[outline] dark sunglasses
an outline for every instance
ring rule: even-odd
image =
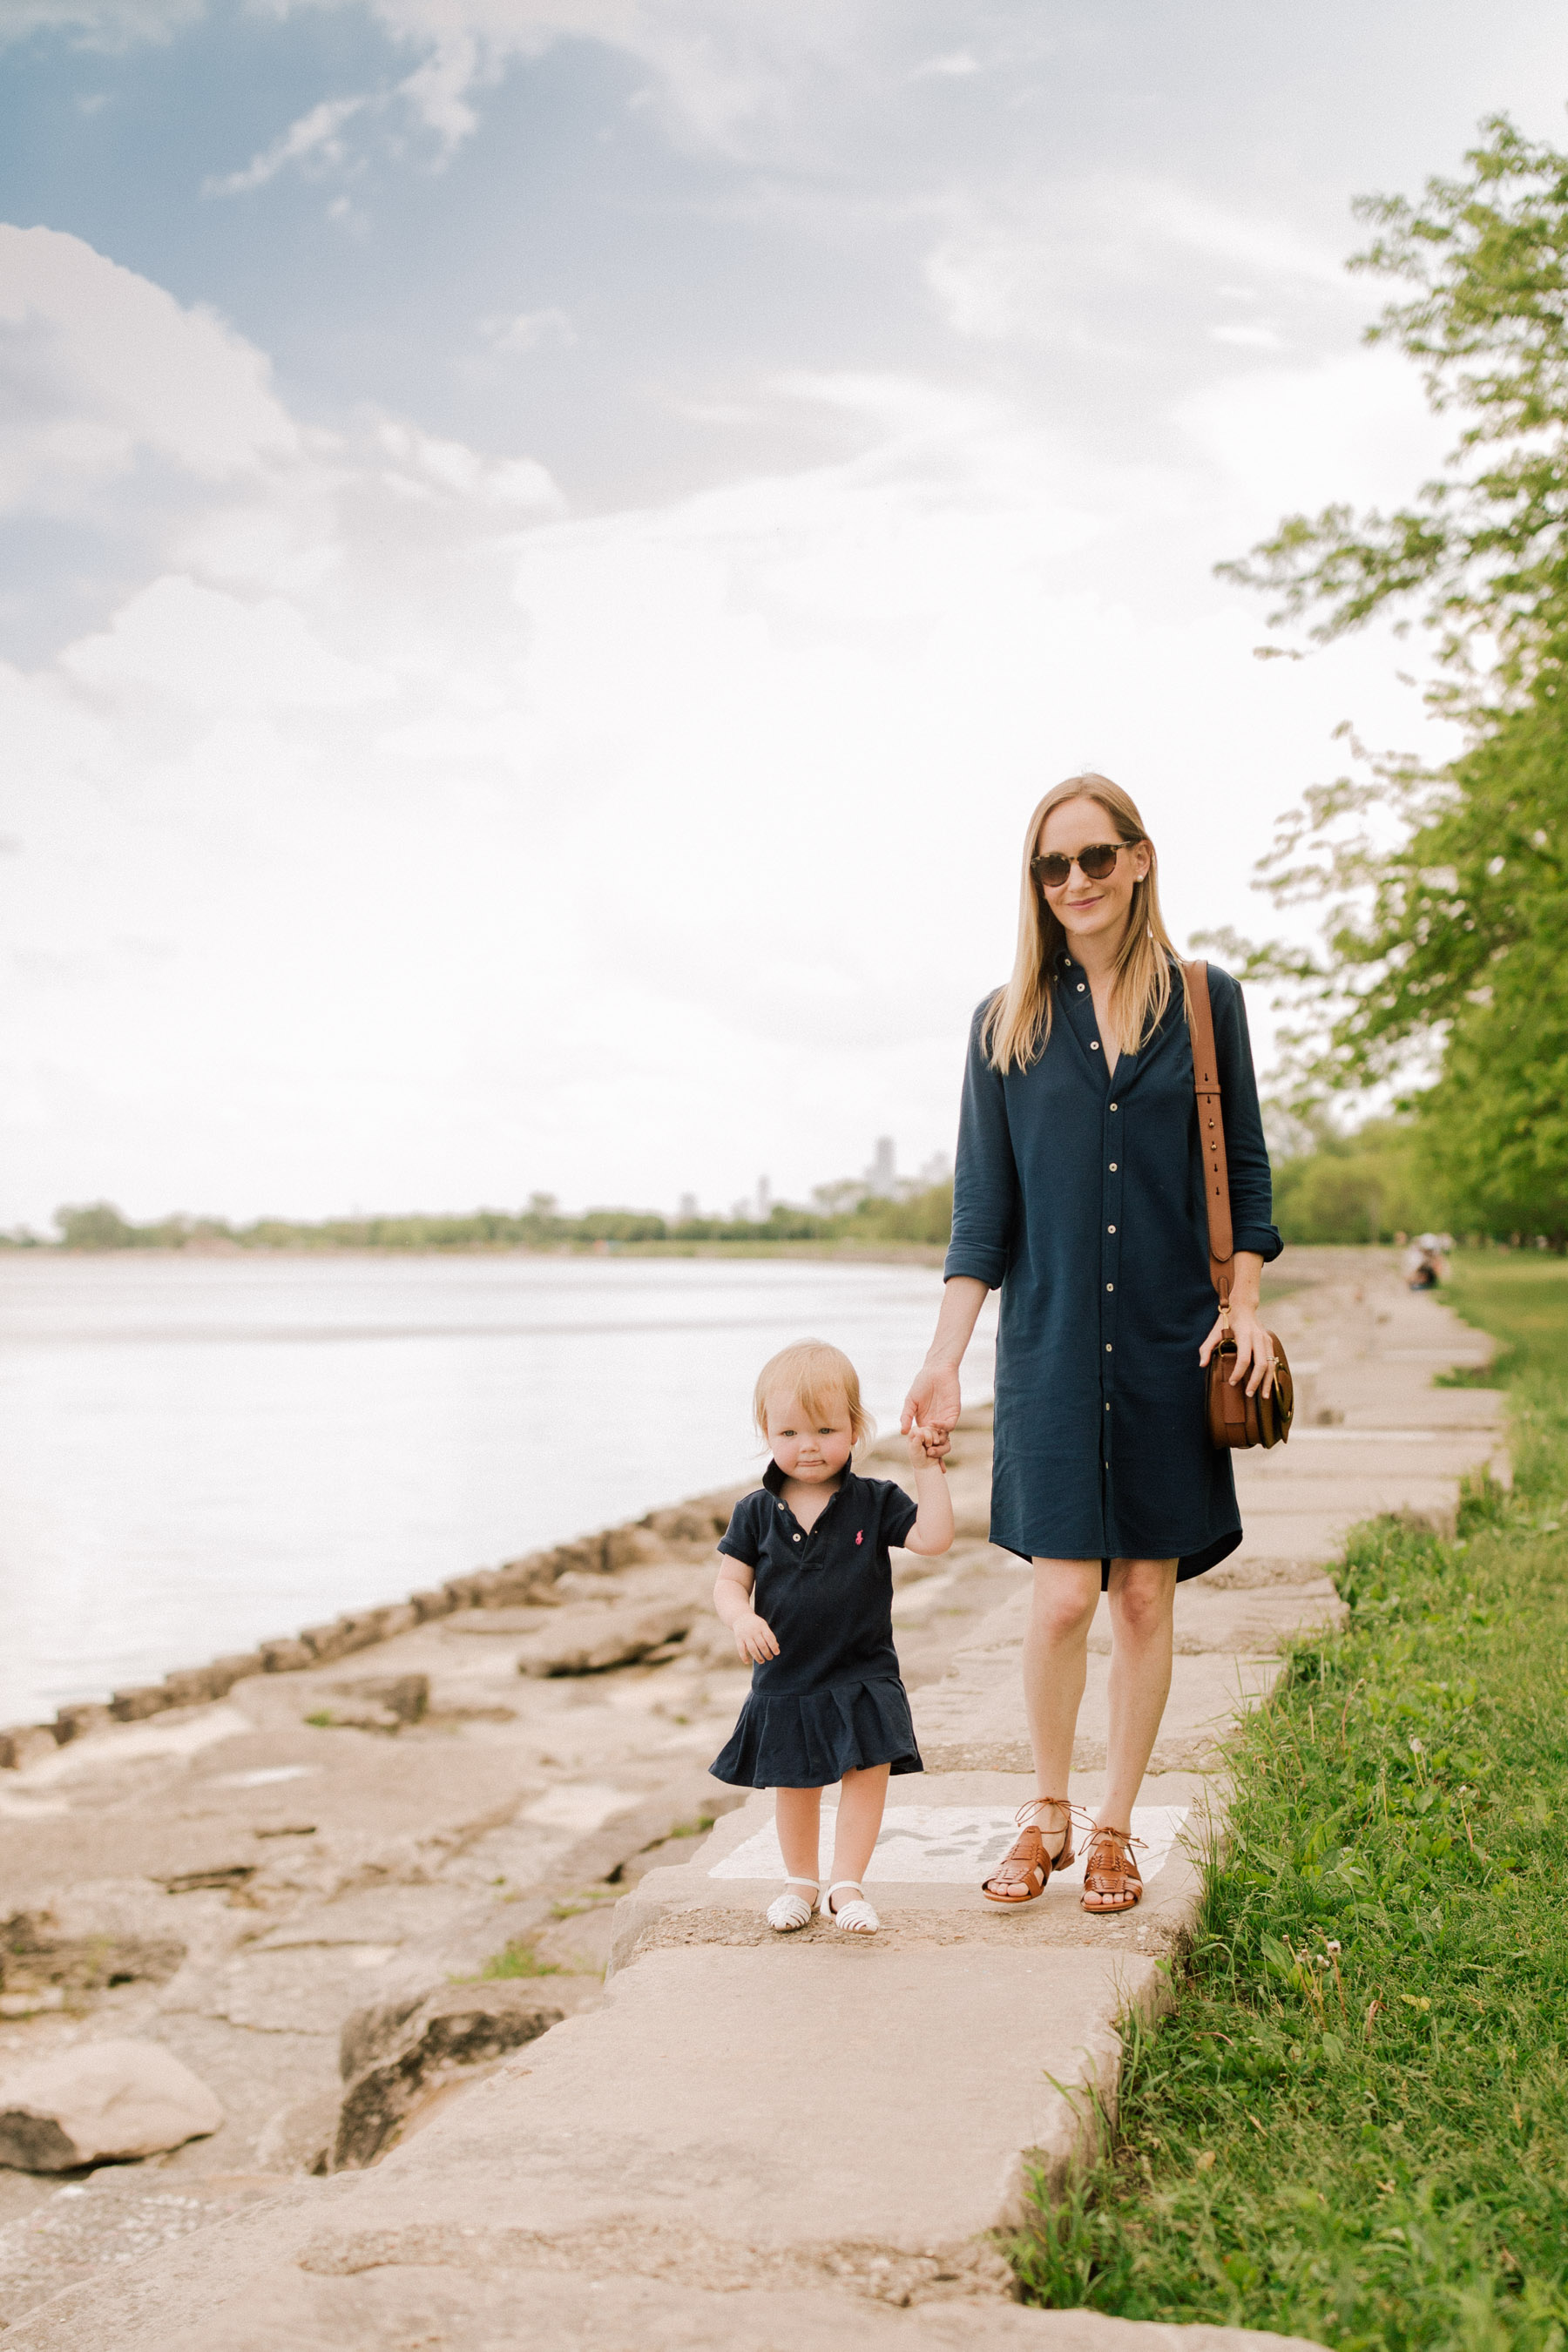
[[[1137,845],[1122,841],[1089,845],[1072,856],[1059,853],[1034,856],[1030,861],[1031,870],[1037,883],[1048,888],[1060,887],[1068,881],[1072,866],[1076,864],[1086,879],[1096,880],[1107,878],[1113,871],[1120,851]]]

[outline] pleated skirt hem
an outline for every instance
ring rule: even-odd
[[[798,1696],[750,1695],[730,1740],[709,1769],[712,1776],[730,1785],[763,1789],[826,1787],[839,1780],[845,1772],[887,1764],[893,1775],[923,1771],[904,1686],[896,1679],[843,1683]]]

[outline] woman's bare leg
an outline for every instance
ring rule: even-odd
[[[885,1764],[846,1772],[841,1782],[830,1883],[848,1880],[861,1885],[881,1825],[890,1768]]]
[[[1100,1561],[1040,1559],[1035,1560],[1034,1589],[1023,1654],[1025,1699],[1039,1795],[1062,1799],[1067,1797],[1077,1720],[1087,1675],[1087,1641],[1100,1588]],[[1047,1857],[1053,1860],[1062,1852],[1069,1826],[1067,1817],[1045,1809],[1034,1819]],[[1009,1855],[986,1882],[987,1891],[1005,1892],[1010,1885],[1033,1894],[1028,1880],[1020,1874],[1027,1864]]]
[[[788,1877],[816,1884],[818,1880],[820,1868],[820,1788],[779,1788],[775,1792],[775,1820],[778,1837]]]
[[[1110,1567],[1108,1598],[1113,1635],[1108,1693],[1109,1721],[1106,1790],[1097,1813],[1101,1824],[1127,1831],[1159,1728],[1171,1685],[1176,1560],[1173,1559],[1117,1559]]]
[[[1022,1648],[1025,1699],[1039,1795],[1067,1795],[1078,1719],[1087,1675],[1088,1637],[1100,1591],[1100,1566],[1098,1560],[1036,1559],[1031,1612]],[[1055,1851],[1057,1841],[1047,1835],[1047,1851]]]

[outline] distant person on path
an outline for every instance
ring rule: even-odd
[[[1002,1287],[996,1360],[991,1539],[1034,1562],[1033,1606],[1024,1647],[1025,1696],[1039,1794],[1020,1811],[1021,1835],[983,1890],[996,1904],[1029,1903],[1074,1856],[1069,1775],[1096,1601],[1107,1591],[1112,1636],[1106,1787],[1086,1853],[1083,1906],[1092,1912],[1122,1912],[1142,1897],[1131,1820],[1170,1689],[1174,1586],[1223,1560],[1242,1540],[1230,1457],[1208,1438],[1204,1368],[1222,1333],[1210,1277],[1203,1162],[1183,974],[1160,910],[1155,851],[1131,796],[1107,778],[1088,772],[1056,786],[1035,809],[1026,835],[1017,952],[1011,981],[984,1002],[973,1019],[963,1097],[944,1299],[930,1353],[907,1398],[902,1423],[942,1443],[960,1417],[960,1366],[988,1289]],[[1255,1394],[1272,1386],[1272,1348],[1258,1318],[1261,1266],[1280,1252],[1242,993],[1231,976],[1209,967],[1235,1244],[1231,1307],[1238,1381]]]
[[[784,1349],[763,1368],[753,1397],[754,1420],[772,1454],[762,1487],[741,1498],[718,1548],[724,1559],[715,1588],[715,1607],[753,1669],[752,1689],[731,1738],[710,1769],[722,1782],[775,1790],[776,1825],[788,1882],[765,1916],[778,1933],[805,1928],[817,1907],[842,1931],[870,1934],[881,1924],[861,1885],[882,1822],[889,1776],[922,1770],[892,1635],[890,1546],[939,1556],[952,1543],[953,1519],[940,1444],[914,1426],[908,1444],[919,1503],[891,1481],[863,1478],[851,1466],[854,1450],[873,1433],[853,1364],[837,1347],[808,1339]],[[820,1803],[823,1788],[841,1784],[830,1885],[819,1889]]]
[[[1427,1233],[1420,1235],[1406,1249],[1402,1263],[1406,1286],[1415,1292],[1434,1288],[1447,1278],[1448,1270],[1445,1252],[1452,1246],[1451,1236]]]

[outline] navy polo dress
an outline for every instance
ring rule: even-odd
[[[1191,1045],[1178,971],[1165,1016],[1137,1055],[1121,1054],[1110,1082],[1086,971],[1065,951],[1058,957],[1053,1027],[1047,1046],[1028,1069],[998,1074],[979,1043],[984,1003],[972,1026],[957,1151],[952,1234],[943,1274],[1000,1286],[991,1539],[1023,1557],[1101,1559],[1103,1585],[1114,1558],[1176,1558],[1183,1580],[1218,1564],[1242,1539],[1230,1456],[1208,1439],[1199,1349],[1215,1317]],[[1271,1260],[1280,1252],[1242,992],[1233,976],[1208,966],[1236,1247]]]
[[[847,1771],[888,1763],[895,1775],[923,1770],[892,1637],[890,1547],[903,1544],[918,1516],[916,1504],[894,1482],[862,1478],[849,1469],[809,1530],[804,1530],[782,1497],[783,1473],[770,1461],[763,1487],[741,1498],[717,1549],[754,1570],[752,1604],[779,1641],[778,1656],[753,1664],[751,1693],[730,1740],[709,1769],[721,1782],[760,1788],[830,1786]]]

